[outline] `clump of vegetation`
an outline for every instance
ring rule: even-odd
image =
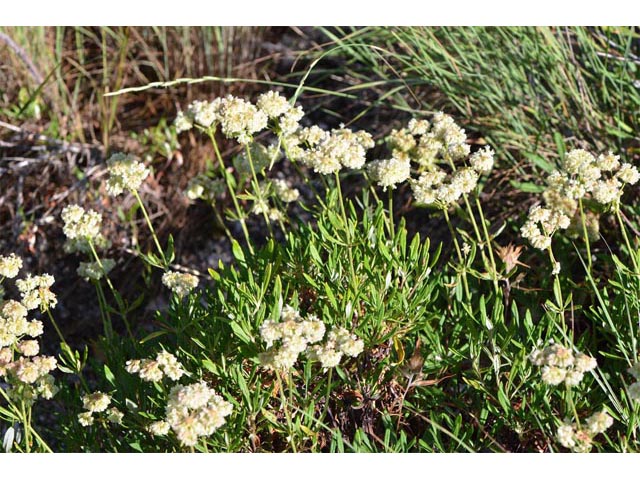
[[[6,451],[271,452],[638,451],[640,376],[637,318],[640,314],[640,236],[629,218],[637,207],[627,197],[640,178],[632,157],[608,148],[592,153],[584,149],[562,150],[558,167],[537,183],[530,209],[497,224],[487,212],[486,193],[505,168],[504,145],[480,145],[448,114],[418,115],[386,133],[317,124],[293,98],[272,90],[250,99],[229,95],[184,104],[173,121],[175,135],[197,135],[209,144],[213,155],[204,171],[190,177],[183,194],[186,201],[207,205],[231,247],[232,261],[211,264],[206,272],[176,263],[174,237],[158,235],[144,185],[157,179],[152,163],[128,152],[111,153],[96,196],[135,204],[128,214],[148,231],[151,249],[132,241],[127,261],[141,264],[149,286],[154,279],[164,286],[169,305],[155,308],[153,323],[146,321],[139,308],[144,298],[131,300],[121,292],[113,272],[118,264],[100,214],[83,204],[68,203],[61,212],[66,253],[78,261],[77,276],[93,285],[103,328],[91,351],[67,340],[57,320],[55,282],[50,274],[26,275],[21,257],[9,251],[0,255],[0,416]],[[443,223],[447,232],[419,233],[408,213],[423,221]],[[55,429],[38,417],[46,402],[54,402]],[[44,347],[37,340],[51,326],[60,343]],[[598,228],[606,221],[607,237]]]

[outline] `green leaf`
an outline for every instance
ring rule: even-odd
[[[161,330],[159,331],[153,332],[145,337],[138,342],[141,344],[143,344],[151,340],[159,337],[164,335],[168,333],[166,330]]]
[[[245,261],[245,257],[242,249],[238,242],[234,239],[231,240],[232,244],[232,251],[234,256],[239,262],[244,263]]]
[[[110,368],[105,363],[104,368],[103,368],[106,380],[114,387],[116,386],[115,381],[115,377],[112,372]]]

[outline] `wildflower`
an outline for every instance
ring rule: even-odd
[[[610,150],[606,155],[602,154],[597,158],[596,164],[598,168],[602,171],[606,172],[618,170],[620,166],[620,156],[616,155],[615,156]]]
[[[386,140],[389,146],[393,150],[398,150],[404,153],[408,153],[416,147],[417,143],[414,137],[415,133],[412,133],[410,129],[403,129],[399,130],[393,129]]]
[[[152,360],[142,360],[140,365],[140,369],[138,373],[140,378],[146,381],[153,382],[162,380],[164,374],[160,367],[161,367],[160,363],[156,361]]]
[[[208,128],[220,120],[220,111],[224,100],[217,98],[213,102],[203,101],[195,101],[191,103],[188,110],[190,115],[193,119],[193,121],[203,127]]]
[[[549,385],[557,385],[561,383],[565,380],[567,373],[565,369],[558,367],[545,365],[542,369],[542,378],[543,382]]]
[[[173,354],[163,351],[157,354],[156,360],[163,370],[166,375],[171,379],[175,381],[181,378],[185,373],[181,365]]]
[[[463,168],[455,172],[452,178],[452,186],[458,191],[462,194],[467,194],[471,192],[476,188],[478,180],[478,173],[470,168]]]
[[[8,256],[0,256],[0,277],[13,278],[17,276],[19,272],[23,265],[22,259],[13,253]]]
[[[587,428],[589,432],[594,436],[605,431],[612,426],[613,422],[613,418],[606,413],[605,411],[601,411],[590,416],[586,421]]]
[[[379,160],[372,162],[368,165],[368,170],[373,180],[378,182],[385,192],[388,187],[395,188],[396,185],[403,182],[409,178],[410,174],[410,161],[408,155],[395,154],[392,158],[385,160]]]
[[[567,386],[577,386],[583,380],[584,376],[584,372],[576,370],[567,370],[565,376],[564,381]]]
[[[560,262],[557,261],[553,263],[552,275],[554,275],[554,276],[559,274],[561,270],[561,266]]]
[[[254,134],[262,130],[267,127],[268,118],[266,114],[257,108],[251,103],[239,98],[229,95],[221,102],[220,109],[220,123],[223,134],[229,138],[233,138],[243,145],[250,144]]]
[[[627,163],[623,163],[620,168],[616,174],[616,177],[621,181],[629,184],[633,184],[637,183],[640,178],[640,173],[636,167],[631,165]]]
[[[18,344],[18,349],[23,356],[30,357],[36,356],[39,352],[39,343],[35,340],[24,340]]]
[[[599,203],[605,205],[610,204],[616,201],[620,198],[622,192],[620,183],[615,177],[610,179],[596,182],[592,190],[593,198]]]
[[[54,284],[54,276],[47,274],[36,276],[28,275],[25,279],[17,280],[16,285],[21,294],[21,304],[28,310],[32,310],[40,307],[43,311],[50,308],[54,308],[57,304],[57,298],[54,293],[50,291],[50,287]]]
[[[185,372],[181,364],[174,355],[163,350],[157,354],[155,360],[148,359],[134,360],[130,360],[126,362],[125,370],[130,373],[134,374],[138,374],[140,378],[146,381],[160,381],[165,375],[173,380],[177,380],[183,376]]]
[[[81,426],[87,427],[93,425],[94,421],[94,419],[92,415],[92,413],[87,411],[82,413],[78,414],[78,420]]]
[[[288,305],[282,309],[279,323],[269,320],[263,323],[260,329],[260,334],[269,349],[258,356],[262,365],[269,369],[286,370],[292,367],[298,359],[299,354],[306,350],[308,345],[321,340],[324,335],[325,329],[324,323],[316,317],[310,314],[305,320],[297,310]],[[275,342],[279,342],[279,347],[274,346]]]
[[[308,355],[311,360],[319,361],[323,368],[329,368],[337,366],[344,355],[356,357],[363,351],[364,345],[362,341],[342,327],[337,327],[332,330],[323,344],[311,346],[308,351]]]
[[[152,435],[161,436],[167,435],[171,427],[168,422],[164,421],[157,421],[150,424],[147,429]]]
[[[335,344],[328,342],[321,345],[312,346],[309,352],[309,359],[320,362],[323,368],[331,368],[338,365],[344,353],[335,348]]]
[[[574,368],[581,372],[589,372],[595,369],[597,365],[596,359],[587,355],[582,353],[578,353],[575,358]]]
[[[224,182],[221,178],[213,179],[205,175],[198,175],[190,180],[185,191],[186,196],[191,200],[195,200],[201,198],[203,198],[209,201],[213,201],[216,197],[224,192],[226,187]]]
[[[323,174],[330,174],[338,171],[343,167],[354,169],[362,168],[366,160],[365,156],[367,150],[373,147],[374,143],[371,135],[364,131],[354,132],[348,129],[342,128],[332,130],[330,134],[323,137],[321,141],[314,147],[304,152],[301,161],[306,164],[311,166],[315,172]]]
[[[80,262],[79,266],[77,269],[77,274],[82,277],[85,281],[94,280],[98,281],[104,276],[108,274],[115,266],[115,261],[111,259],[105,258],[100,260],[99,264],[98,261],[90,262]]]
[[[55,385],[55,381],[53,376],[49,374],[46,374],[41,376],[38,382],[37,388],[37,392],[42,398],[47,399],[51,399],[60,389]]]
[[[573,425],[569,424],[564,424],[558,428],[556,437],[559,443],[564,447],[569,449],[573,448],[576,444],[574,437],[575,435],[575,431]]]
[[[98,391],[91,394],[84,395],[82,398],[83,406],[84,409],[91,413],[97,412],[101,412],[106,410],[111,401],[111,397],[108,395]]]
[[[493,167],[494,161],[494,156],[495,152],[488,146],[483,149],[476,152],[470,156],[469,161],[471,167],[477,172],[481,174],[485,174],[490,172]]]
[[[62,211],[61,217],[64,223],[63,232],[68,240],[82,239],[91,241],[97,237],[100,233],[102,218],[100,214],[93,210],[86,210],[78,205],[73,204],[65,207]]]
[[[424,135],[428,130],[431,124],[427,120],[421,119],[412,118],[409,122],[407,127],[411,134],[417,136]]]
[[[363,341],[359,339],[356,335],[352,334],[342,327],[336,328],[329,337],[334,338],[338,349],[344,354],[352,357],[356,357],[363,351],[364,345]]]
[[[288,112],[291,106],[285,97],[281,96],[280,93],[273,91],[269,91],[262,94],[257,98],[256,106],[270,118],[277,118]]]
[[[181,298],[197,287],[198,283],[198,278],[192,274],[175,272],[167,272],[163,274],[162,281],[163,284],[170,289],[180,298]]]
[[[125,365],[125,370],[129,373],[139,373],[141,368],[142,364],[141,360],[128,360]]]
[[[204,185],[198,181],[197,177],[191,179],[188,184],[187,188],[185,192],[186,196],[191,200],[195,200],[204,196],[205,190]]]
[[[193,126],[193,119],[191,115],[186,114],[182,111],[178,111],[177,115],[174,121],[174,125],[176,129],[176,133],[179,133],[190,130]]]
[[[569,227],[570,221],[569,217],[560,211],[537,206],[533,206],[529,212],[529,217],[526,223],[521,227],[520,231],[522,236],[530,241],[533,247],[542,250],[548,248],[551,244],[551,237],[558,229],[565,229]]]
[[[292,188],[283,180],[277,179],[272,182],[275,188],[276,194],[282,202],[288,203],[296,201],[299,197],[299,193],[298,189]]]
[[[225,423],[225,417],[231,414],[233,406],[218,395],[203,382],[185,386],[177,385],[170,391],[166,409],[166,422],[174,432],[179,441],[185,446],[192,446],[196,444],[199,437],[210,435]],[[163,434],[166,428],[164,424],[156,424],[153,429],[158,434]]]
[[[29,337],[35,338],[43,334],[44,330],[44,326],[42,322],[38,320],[33,320],[27,323],[26,335],[31,336]]]
[[[557,344],[553,344],[546,347],[542,350],[536,349],[530,354],[529,359],[534,365],[542,367],[542,380],[549,385],[557,385],[563,382],[568,386],[576,386],[582,381],[585,373],[593,370],[598,365],[595,359],[583,353],[577,353],[575,356],[570,349]]]
[[[112,423],[115,424],[120,425],[122,422],[124,415],[121,411],[114,407],[113,407],[107,411],[107,420]]]
[[[140,186],[149,174],[150,170],[132,156],[118,153],[111,156],[107,162],[109,177],[106,184],[106,188],[109,195],[116,196],[127,190],[131,191],[138,190]]]

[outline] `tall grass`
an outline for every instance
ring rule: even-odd
[[[466,126],[494,145],[499,145],[502,153],[513,163],[525,156],[538,168],[550,169],[547,159],[557,154],[557,139],[561,137],[577,145],[591,146],[596,150],[611,148],[630,153],[637,153],[640,91],[636,73],[640,62],[640,37],[635,28],[529,27],[488,28],[366,27],[362,28],[335,28],[322,30],[335,48],[330,55],[344,60],[348,66],[342,77],[352,77],[353,89],[374,88],[382,95],[391,95],[395,109],[413,112],[444,109],[463,119]]]

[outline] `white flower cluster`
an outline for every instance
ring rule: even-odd
[[[26,278],[15,281],[17,288],[21,294],[21,304],[28,310],[33,310],[39,307],[43,312],[47,309],[53,309],[57,304],[57,296],[49,289],[55,282],[53,275],[45,274],[34,276],[28,274]]]
[[[126,362],[126,371],[132,374],[136,374],[142,379],[149,382],[156,382],[161,380],[165,376],[175,381],[179,380],[185,373],[183,366],[174,355],[163,350],[157,354],[155,360],[149,359],[130,360]]]
[[[96,261],[92,262],[80,262],[79,266],[76,273],[86,281],[94,280],[98,281],[110,272],[115,266],[116,262],[113,260],[108,258],[100,259],[100,264]]]
[[[493,167],[494,153],[488,146],[469,156],[470,150],[464,129],[460,128],[451,117],[440,112],[434,115],[432,124],[426,120],[411,119],[406,129],[393,130],[387,139],[387,143],[392,151],[391,159],[379,160],[370,163],[368,168],[372,179],[385,189],[392,188],[406,180],[410,182],[414,197],[418,203],[444,208],[456,202],[464,195],[470,193],[476,188],[480,175],[489,173]],[[416,170],[421,174],[416,178],[411,178],[411,169],[412,163],[416,165]]]
[[[332,174],[339,171],[343,168],[356,169],[362,168],[366,161],[366,151],[372,148],[375,144],[371,135],[364,131],[353,131],[344,127],[327,132],[317,127],[301,129],[295,133],[288,136],[283,140],[289,154],[293,159],[311,167],[317,173],[325,175]]]
[[[166,435],[171,428],[182,445],[190,447],[196,445],[199,437],[210,436],[225,423],[225,417],[231,414],[233,409],[232,404],[221,397],[203,381],[198,383],[185,386],[179,385],[174,386],[170,392],[165,413],[166,419],[150,424],[147,430],[154,435]]]
[[[527,221],[520,229],[521,235],[528,240],[535,249],[545,250],[551,246],[551,239],[554,233],[560,229],[567,229],[570,224],[570,218],[561,211],[557,209],[545,208],[538,206],[531,207]]]
[[[410,176],[411,171],[410,158],[405,152],[394,152],[390,159],[378,160],[371,162],[368,166],[368,172],[372,180],[377,182],[386,191],[387,187],[395,188],[395,186],[407,180]]]
[[[162,277],[162,282],[166,287],[170,289],[180,298],[182,298],[198,286],[199,281],[195,275],[187,273],[171,272],[165,272]]]
[[[43,334],[43,323],[37,320],[27,320],[28,310],[22,303],[12,300],[8,300],[2,304],[0,311],[0,378],[8,385],[6,391],[10,398],[31,404],[39,397],[49,399],[53,397],[58,390],[50,373],[57,365],[56,358],[48,356],[39,356],[40,346],[36,338]]]
[[[278,179],[273,180],[273,185],[277,196],[282,202],[287,203],[295,202],[299,198],[300,194],[298,189],[290,187],[288,183],[284,180]]]
[[[100,232],[102,222],[102,218],[100,214],[93,210],[86,210],[78,205],[74,204],[65,207],[61,213],[61,217],[64,223],[63,232],[66,237],[66,241],[64,247],[65,252],[69,253],[80,252],[91,255],[91,248],[89,243],[93,244],[94,248],[99,249],[109,248],[110,243]]]
[[[558,443],[564,447],[576,453],[587,453],[591,451],[593,438],[597,435],[605,431],[613,425],[613,419],[604,410],[593,415],[586,419],[584,427],[574,423],[566,423],[559,427],[556,436]]]
[[[269,369],[286,370],[293,366],[302,352],[306,353],[307,357],[314,361],[320,361],[325,369],[338,365],[343,355],[355,357],[362,352],[364,345],[362,341],[342,327],[336,328],[329,333],[326,342],[320,345],[312,345],[321,341],[325,334],[326,328],[323,322],[313,315],[308,315],[306,319],[302,318],[298,311],[289,306],[285,306],[282,311],[280,321],[265,321],[260,329],[260,334],[268,349],[259,355],[260,363]]]
[[[0,256],[0,277],[10,278],[15,278],[18,274],[23,265],[22,259],[12,252],[9,256]]]
[[[185,112],[179,112],[174,123],[178,133],[191,129],[195,124],[206,129],[219,126],[226,137],[235,139],[242,144],[250,144],[255,134],[267,128],[269,119],[276,121],[284,131],[294,123],[297,129],[297,123],[303,114],[301,109],[292,107],[285,98],[274,92],[268,92],[258,97],[257,106],[243,99],[229,95],[223,98],[217,98],[211,102],[205,101],[196,101],[191,103]]]
[[[225,192],[226,186],[223,179],[213,179],[206,175],[200,174],[190,180],[185,191],[186,196],[191,200],[204,199],[210,202],[214,202],[216,197]]]
[[[82,396],[83,407],[86,411],[79,414],[78,419],[81,426],[88,427],[94,423],[94,413],[106,412],[106,417],[109,422],[116,424],[121,424],[124,414],[115,407],[113,407],[108,410],[107,409],[111,403],[111,396],[97,390],[96,392]]]
[[[630,367],[627,371],[633,376],[636,381],[627,387],[627,391],[630,398],[635,401],[640,401],[640,362],[636,362],[632,367]]]
[[[149,174],[150,170],[142,163],[138,161],[131,155],[118,153],[111,156],[107,162],[109,177],[106,183],[106,189],[109,195],[115,196],[119,195],[125,191],[131,191],[138,190],[140,186]]]
[[[620,163],[620,157],[611,152],[599,155],[597,158],[590,153],[582,149],[574,149],[565,156],[563,168],[550,174],[547,180],[549,190],[545,197],[545,201],[552,202],[562,198],[566,199],[559,208],[566,208],[576,204],[575,202],[589,194],[592,199],[603,205],[609,205],[616,204],[620,198],[624,184],[636,184],[640,178],[640,173],[635,166],[628,163]]]
[[[628,163],[620,163],[620,157],[610,152],[596,156],[582,149],[574,149],[566,154],[562,168],[551,173],[547,178],[548,187],[543,194],[546,207],[542,210],[552,212],[553,216],[560,218],[567,227],[571,226],[573,230],[582,230],[581,218],[578,211],[579,200],[590,199],[602,205],[617,208],[625,184],[636,184],[640,178],[640,173],[636,167]],[[550,244],[551,233],[538,232],[530,217],[521,230],[523,236],[529,240],[535,248],[544,249]],[[597,238],[599,229],[599,218],[597,214],[586,212],[585,217],[588,234],[591,238]]]
[[[362,340],[341,326],[333,329],[328,335],[326,341],[320,345],[314,345],[309,348],[307,354],[310,359],[321,362],[323,368],[329,368],[337,366],[344,355],[352,357],[356,357],[364,350],[364,344]]]
[[[570,349],[557,344],[552,344],[541,350],[537,349],[532,352],[530,356],[530,360],[534,365],[542,367],[542,378],[543,382],[549,385],[558,385],[563,382],[568,386],[576,386],[583,380],[585,372],[590,372],[596,368],[597,363],[594,358],[582,353],[577,353],[575,356]]]

